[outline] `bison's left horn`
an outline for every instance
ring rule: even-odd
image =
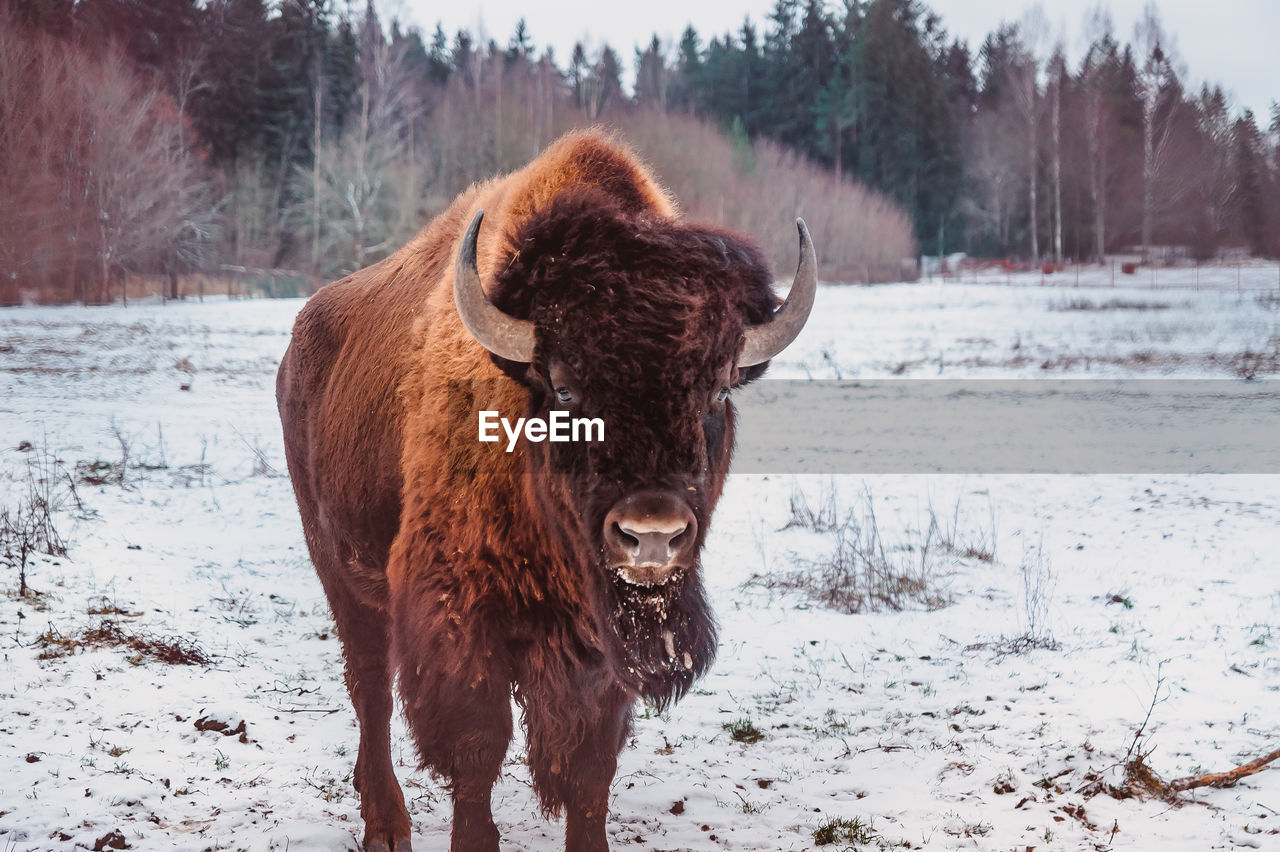
[[[799,335],[809,316],[814,303],[817,285],[816,266],[816,254],[808,231],[803,219],[796,219],[799,234],[800,256],[797,271],[788,296],[780,308],[775,312],[771,321],[748,327],[745,333],[745,345],[737,363],[739,367],[753,366],[769,360],[786,348]]]
[[[459,315],[468,332],[487,350],[507,360],[528,363],[533,361],[534,341],[534,323],[508,315],[490,302],[483,286],[477,264],[477,237],[484,214],[482,209],[476,214],[464,235],[455,260],[454,283],[454,298]]]

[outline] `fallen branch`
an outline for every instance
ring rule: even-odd
[[[1280,748],[1270,753],[1225,772],[1217,773],[1208,773],[1196,776],[1190,776],[1173,780],[1168,783],[1168,787],[1176,792],[1207,786],[1218,787],[1231,787],[1241,779],[1254,774],[1266,768],[1268,764],[1280,758]]]

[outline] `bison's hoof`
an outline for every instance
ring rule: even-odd
[[[395,838],[389,842],[381,838],[367,838],[364,844],[364,852],[412,852],[411,840],[407,837]]]

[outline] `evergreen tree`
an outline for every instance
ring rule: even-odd
[[[139,68],[155,75],[170,86],[176,60],[188,53],[199,36],[200,10],[196,0],[83,0],[75,6],[76,23],[100,45],[113,40]],[[47,1],[40,5],[54,13],[58,7]]]
[[[1270,181],[1266,160],[1265,144],[1252,111],[1246,110],[1243,116],[1236,120],[1232,128],[1231,145],[1233,163],[1234,183],[1231,201],[1237,230],[1243,242],[1253,254],[1263,255],[1275,250],[1274,244],[1270,245],[1274,232],[1268,217],[1269,212],[1267,200]]]
[[[858,118],[861,56],[858,35],[863,13],[859,0],[851,0],[846,5],[843,19],[832,26],[834,60],[832,69],[813,106],[818,135],[818,149],[835,170],[837,181],[841,179],[845,170],[846,150],[849,146],[849,134],[855,128]]]
[[[264,93],[271,83],[270,46],[268,25],[268,8],[265,0],[214,0],[206,7],[204,32],[208,51],[199,73],[200,84],[192,96],[191,111],[192,120],[216,163],[233,165],[241,155],[251,154],[263,147],[269,110]]]
[[[530,35],[525,18],[521,17],[517,22],[505,55],[507,66],[510,67],[520,60],[531,61],[535,51],[535,47]]]
[[[876,0],[867,7],[866,17],[858,29],[861,101],[858,121],[857,173],[866,183],[887,193],[909,212],[921,241],[943,239],[947,246],[959,243],[959,234],[947,234],[945,227],[959,192],[960,170],[958,139],[941,69],[946,59],[939,51],[945,37],[933,16],[923,17],[923,8],[914,0]]]
[[[634,100],[639,105],[653,107],[665,113],[667,106],[667,94],[669,75],[659,38],[655,33],[644,51],[636,50],[636,80],[634,90]]]
[[[427,57],[428,69],[428,78],[434,83],[442,86],[448,81],[451,71],[450,55],[447,37],[441,24],[438,22],[433,33]]]
[[[740,89],[737,108],[734,115],[741,119],[744,129],[748,134],[753,135],[763,130],[762,114],[764,109],[766,71],[764,61],[755,27],[748,18],[743,24],[739,36],[740,47],[738,53],[737,78]]]
[[[584,95],[586,82],[589,72],[589,63],[583,43],[579,41],[575,43],[571,54],[569,70],[569,79],[572,91],[574,104],[581,110],[584,106],[585,100]]]
[[[326,94],[323,119],[326,127],[336,136],[341,134],[347,125],[354,100],[360,84],[359,50],[356,33],[348,20],[343,19],[328,36],[322,61],[323,83]]]
[[[430,77],[430,62],[427,48],[420,31],[415,27],[402,29],[397,19],[392,21],[389,44],[392,54],[396,56],[411,80],[424,80]]]
[[[677,50],[677,59],[672,84],[669,91],[669,100],[673,109],[698,114],[702,112],[704,104],[703,93],[704,81],[702,52],[700,39],[693,26],[689,24],[683,32]]]
[[[823,159],[823,149],[827,147],[819,138],[825,136],[817,107],[818,100],[831,79],[836,62],[836,54],[829,20],[825,14],[822,0],[805,0],[800,25],[792,39],[789,60],[779,75],[780,93],[790,104],[790,109],[780,112],[786,119],[774,130],[781,141],[815,159]]]

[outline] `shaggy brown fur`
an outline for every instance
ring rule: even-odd
[[[662,586],[634,587],[609,570],[602,554],[603,518],[617,501],[646,488],[682,494],[696,519],[699,550],[727,471],[733,442],[733,406],[715,399],[721,385],[751,380],[764,368],[734,369],[746,324],[767,321],[775,304],[767,268],[757,249],[733,233],[681,223],[669,198],[632,154],[608,137],[589,132],[567,135],[518,173],[471,188],[405,248],[386,260],[320,290],[300,314],[277,381],[287,456],[310,552],[337,621],[361,735],[355,774],[369,850],[407,850],[411,828],[389,756],[390,687],[395,677],[422,763],[449,780],[454,801],[453,850],[497,850],[498,839],[488,802],[512,733],[511,695],[522,710],[534,787],[547,813],[564,812],[569,850],[604,850],[608,791],[637,697],[663,705],[678,698],[713,661],[716,634],[696,562]],[[453,305],[453,262],[464,227],[481,207],[487,212],[479,242],[479,267],[499,308],[535,323],[537,344],[532,365],[491,357],[465,330]],[[551,369],[574,377],[577,415],[605,419],[604,443],[520,443],[514,453],[477,440],[477,410],[499,410],[504,417],[543,416],[557,406]]]

